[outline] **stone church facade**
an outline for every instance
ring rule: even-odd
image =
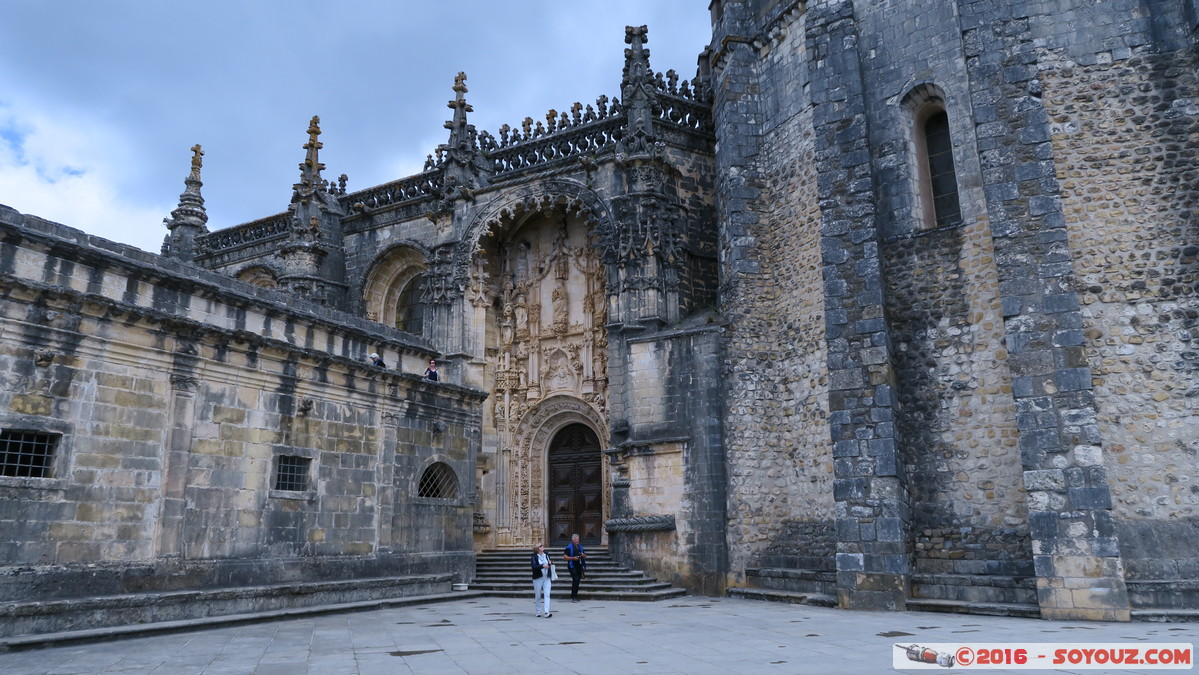
[[[822,580],[841,607],[877,609],[1027,605],[1046,619],[1178,618],[1199,607],[1199,224],[1199,91],[1194,0],[958,2],[712,0],[713,36],[692,79],[652,70],[646,27],[628,28],[620,93],[487,133],[470,124],[465,74],[454,81],[446,139],[419,174],[354,192],[320,162],[320,119],[313,117],[291,202],[282,213],[230,228],[208,231],[198,146],[160,258],[10,211],[1,212],[5,383],[0,409],[9,465],[19,443],[47,464],[0,475],[0,516],[9,552],[4,601],[38,600],[35,579],[69,585],[100,568],[112,594],[219,584],[246,587],[274,575],[331,583],[440,570],[468,580],[474,551],[562,543],[573,533],[666,580],[709,595],[772,578]],[[439,383],[419,377],[430,359],[439,363]],[[389,368],[366,365],[377,351]]]

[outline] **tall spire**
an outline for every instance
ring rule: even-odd
[[[300,171],[300,182],[294,185],[293,202],[298,201],[305,203],[315,194],[326,191],[329,183],[320,175],[325,165],[319,161],[319,150],[324,146],[317,138],[321,134],[319,116],[312,116],[308,130],[309,140],[303,147],[306,151],[305,160],[299,165]]]
[[[445,176],[445,186],[448,196],[452,197],[462,194],[468,195],[486,181],[487,165],[482,157],[475,127],[467,122],[467,113],[473,112],[473,108],[466,100],[465,95],[468,90],[465,84],[467,77],[464,72],[459,72],[454,79],[455,98],[447,103],[447,107],[453,110],[453,118],[443,124],[450,132],[448,143],[438,147],[438,155],[444,158]]]
[[[626,26],[625,42],[630,46],[625,49],[625,62],[622,78],[621,93],[628,120],[629,132],[635,134],[640,131],[647,136],[652,136],[653,101],[657,96],[657,91],[654,81],[654,75],[649,62],[650,50],[644,46],[647,41],[647,26],[643,25],[638,27]]]
[[[465,84],[467,77],[464,72],[460,72],[455,76],[453,90],[455,94],[455,99],[448,102],[446,106],[453,110],[453,119],[444,123],[445,128],[450,129],[450,137],[448,145],[452,149],[462,147],[464,143],[469,141],[468,137],[473,131],[473,127],[467,123],[467,113],[473,112],[473,108],[464,98],[468,90]]]
[[[201,174],[203,152],[200,144],[192,146],[191,170],[185,181],[185,190],[180,196],[178,206],[171,213],[171,217],[163,220],[169,232],[163,243],[162,255],[190,262],[194,260],[196,253],[196,237],[209,233],[206,226],[208,218],[200,188],[202,187]]]

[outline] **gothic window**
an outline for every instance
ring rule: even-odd
[[[451,499],[458,498],[458,481],[453,469],[443,462],[438,462],[429,466],[422,475],[418,487],[418,497],[428,498]]]
[[[953,226],[961,223],[962,219],[950,126],[950,119],[943,92],[933,84],[925,84],[917,87],[905,97],[904,106],[910,115],[914,165],[912,171],[916,217],[920,227],[929,228]]]
[[[954,167],[952,143],[950,137],[948,114],[943,110],[938,110],[929,115],[923,126],[928,166],[928,184],[935,223],[938,227],[960,224],[961,220],[956,174]]]
[[[396,306],[396,319],[395,328],[418,335],[423,334],[424,316],[425,305],[423,299],[426,283],[426,275],[418,274],[405,285],[398,296]]]
[[[52,478],[54,458],[60,435],[35,431],[6,429],[0,432],[0,475],[10,477],[33,478]]]

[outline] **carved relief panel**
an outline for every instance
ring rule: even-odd
[[[516,228],[483,240],[471,272],[471,289],[486,288],[490,304],[475,300],[476,317],[485,317],[486,326],[476,326],[476,334],[486,334],[487,363],[493,374],[491,396],[494,428],[498,438],[502,479],[497,482],[497,531],[515,545],[543,537],[546,517],[545,486],[546,446],[533,438],[545,439],[546,428],[559,424],[562,413],[591,427],[602,441],[607,439],[607,348],[605,279],[598,251],[590,245],[587,225],[582,219],[560,213],[538,213]],[[476,289],[475,299],[484,294]],[[546,407],[552,396],[554,405]]]

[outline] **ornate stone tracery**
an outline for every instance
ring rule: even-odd
[[[505,543],[522,544],[544,537],[546,525],[546,454],[553,432],[569,422],[583,422],[601,438],[607,438],[606,307],[605,274],[600,251],[594,244],[608,216],[592,193],[569,181],[551,181],[521,188],[478,213],[457,253],[471,253],[463,278],[474,309],[476,330],[487,336],[482,350],[493,368],[491,387],[493,422],[506,478],[497,489],[497,533]],[[458,258],[455,269],[464,269]]]

